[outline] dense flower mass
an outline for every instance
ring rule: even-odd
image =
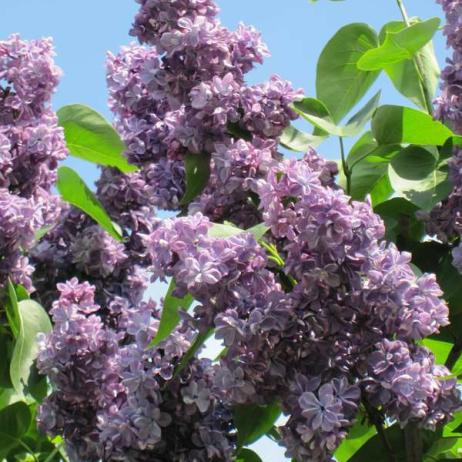
[[[254,181],[252,187],[259,197],[264,220],[277,244],[277,249],[285,262],[283,268],[272,268],[250,234],[244,232],[228,238],[215,238],[210,223],[201,214],[162,222],[153,234],[146,238],[148,251],[153,255],[153,277],[173,276],[178,282],[179,291],[189,291],[199,303],[195,310],[196,321],[215,325],[217,338],[222,339],[229,352],[215,368],[215,391],[228,405],[279,402],[290,418],[281,431],[289,456],[304,460],[327,460],[353,422],[361,401],[384,411],[385,415],[404,424],[415,420],[428,429],[445,422],[461,404],[455,380],[442,381],[438,377],[450,374],[444,367],[435,366],[433,356],[426,348],[414,346],[414,342],[437,332],[440,327],[448,324],[448,309],[439,297],[443,295],[432,275],[417,278],[409,265],[411,256],[399,252],[394,245],[383,245],[384,225],[367,204],[353,202],[339,189],[330,186],[333,167],[323,162],[311,151],[302,161],[286,161],[270,168],[267,179]]]
[[[272,159],[278,159],[276,139],[296,116],[289,106],[302,92],[294,91],[289,83],[276,76],[262,85],[246,86],[244,76],[269,53],[254,28],[241,25],[234,33],[222,26],[217,18],[218,8],[210,1],[177,0],[173,1],[142,1],[132,32],[142,42],[152,46],[146,47],[133,45],[123,48],[118,55],[108,54],[108,83],[110,95],[110,106],[116,117],[116,124],[127,145],[127,155],[130,161],[141,167],[140,174],[151,188],[157,206],[166,209],[179,209],[181,199],[185,191],[184,157],[189,153],[211,157],[211,177],[206,190],[190,208],[192,212],[199,211],[216,220],[230,220],[240,225],[252,225],[259,219],[255,204],[248,200],[248,178],[263,177]],[[238,165],[239,159],[247,158],[248,168]],[[243,133],[247,141],[246,145],[239,140]],[[262,162],[255,163],[262,156]]]
[[[448,125],[458,134],[462,134],[462,66],[462,24],[460,19],[462,11],[462,0],[438,0],[445,12],[447,22],[444,29],[448,47],[452,49],[452,55],[447,61],[447,65],[442,74],[442,95],[436,99],[435,116]],[[455,147],[453,157],[449,160],[451,182],[454,186],[452,192],[446,200],[439,204],[428,214],[424,218],[427,223],[427,230],[431,235],[435,235],[445,243],[452,244],[455,240],[459,240],[462,233],[462,150]],[[461,272],[460,262],[455,258],[454,265]]]
[[[175,461],[182,462],[231,461],[233,453],[233,438],[230,412],[220,404],[213,392],[210,360],[193,360],[178,378],[173,378],[175,366],[190,346],[194,332],[186,327],[178,329],[156,348],[147,348],[157,329],[159,313],[153,302],[143,302],[134,307],[121,298],[104,308],[111,313],[111,323],[105,323],[101,315],[102,308],[94,302],[94,288],[87,283],[79,284],[76,278],[59,285],[60,297],[53,305],[51,312],[55,328],[50,335],[42,337],[38,366],[41,372],[47,374],[55,389],[40,407],[39,420],[41,428],[51,434],[65,435],[70,459],[89,461]]]
[[[19,36],[14,35],[5,41],[0,41],[0,227],[2,235],[0,241],[0,287],[4,285],[9,276],[15,283],[21,283],[31,290],[32,286],[30,276],[33,270],[23,253],[33,246],[36,231],[52,224],[59,213],[59,201],[51,192],[56,176],[57,162],[66,156],[62,129],[57,126],[57,119],[51,109],[51,96],[59,81],[60,71],[53,61],[54,52],[51,39],[46,39],[31,41],[22,41]]]
[[[126,157],[140,169],[128,175],[105,167],[97,184],[97,197],[122,229],[123,241],[113,239],[84,214],[71,207],[61,210],[59,222],[32,251],[36,286],[55,323],[53,331],[41,339],[38,369],[49,377],[54,389],[39,410],[40,427],[51,435],[64,434],[71,461],[134,461],[176,462],[235,461],[237,438],[231,411],[235,405],[278,403],[288,420],[278,431],[288,456],[302,461],[329,461],[362,409],[371,409],[383,419],[433,429],[449,420],[460,405],[459,392],[446,367],[437,366],[431,352],[417,343],[448,325],[448,309],[434,275],[415,276],[410,264],[411,256],[384,242],[385,226],[368,203],[353,202],[333,181],[338,169],[311,150],[300,160],[282,161],[278,149],[279,136],[296,116],[289,105],[302,94],[276,75],[261,85],[247,86],[243,77],[268,53],[255,29],[242,25],[233,33],[219,24],[217,6],[210,0],[139,0],[141,6],[131,32],[144,46],[133,44],[108,57],[109,104],[127,148]],[[190,313],[183,312],[172,334],[154,347],[149,345],[159,329],[160,312],[143,294],[151,276],[152,281],[174,278],[176,298],[191,294],[196,302]],[[187,161],[197,155],[210,162],[210,175],[205,187],[190,204],[184,204]],[[213,330],[226,348],[218,361],[199,359],[197,354],[178,369],[199,334],[203,338]],[[161,220],[154,215],[157,208],[181,212],[177,217]],[[249,227],[262,222],[267,231],[262,241],[256,239]],[[25,240],[30,233],[10,225],[12,239]],[[2,156],[1,182],[11,169],[9,155]],[[0,153],[10,153],[10,138],[0,136]],[[16,202],[23,214],[33,214],[26,203]],[[453,255],[460,261],[460,248]]]

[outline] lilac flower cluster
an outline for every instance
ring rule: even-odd
[[[60,296],[51,309],[55,326],[52,333],[42,338],[38,369],[49,376],[55,390],[40,408],[40,426],[50,434],[64,434],[72,460],[105,461],[231,461],[236,457],[233,425],[229,409],[234,405],[279,403],[289,421],[279,429],[289,456],[301,460],[327,461],[350,428],[362,404],[405,426],[409,421],[431,429],[448,420],[461,403],[455,380],[440,380],[450,373],[436,364],[430,351],[415,344],[448,324],[448,309],[441,299],[441,291],[432,274],[416,277],[410,266],[410,256],[383,242],[384,225],[367,203],[354,202],[333,184],[337,166],[322,160],[312,150],[301,160],[281,161],[277,149],[279,135],[295,116],[289,105],[301,94],[276,75],[262,85],[246,86],[243,76],[268,53],[256,30],[242,25],[234,33],[224,28],[217,19],[218,9],[211,0],[139,0],[141,7],[131,33],[147,46],[131,45],[108,57],[109,103],[127,147],[126,157],[140,169],[129,176],[104,168],[97,184],[97,195],[113,219],[123,227],[124,243],[115,241],[81,213],[71,208],[62,211],[60,223],[34,249],[37,285],[48,306],[56,298],[54,284],[59,281]],[[190,293],[197,302],[192,313],[182,313],[182,320],[170,337],[154,348],[147,348],[159,326],[159,313],[154,303],[143,301],[148,269],[154,280],[176,279],[176,297]],[[154,217],[155,208],[178,210],[185,191],[185,156],[189,154],[210,157],[211,174],[205,190],[189,205],[189,215],[160,221]],[[213,329],[227,351],[217,363],[193,358],[178,378],[173,373],[197,334]],[[228,220],[244,229],[263,220],[269,229],[265,247],[274,253],[271,259],[250,232],[237,232],[227,238],[217,237],[212,223]]]
[[[447,40],[448,47],[453,49],[452,57],[447,60],[447,65],[442,74],[442,93],[436,100],[435,117],[448,124],[457,133],[462,133],[462,101],[461,97],[462,75],[462,24],[460,20],[462,9],[462,0],[437,0],[443,7],[446,17],[446,24],[444,30]],[[452,158],[449,162],[450,172],[450,179],[454,187],[448,198],[439,204],[429,213],[421,215],[427,226],[427,232],[431,235],[436,235],[442,242],[451,244],[462,236],[462,150],[455,148]],[[457,258],[458,250],[454,249],[455,256],[454,265],[461,273],[462,268]]]
[[[322,161],[311,151],[302,161],[283,161],[270,168],[267,178],[254,181],[251,187],[258,194],[265,223],[270,227],[273,241],[285,262],[282,268],[273,268],[248,232],[225,239],[210,237],[210,222],[200,214],[164,221],[145,241],[153,260],[153,278],[171,276],[177,280],[180,290],[189,291],[199,303],[194,315],[200,326],[215,324],[217,338],[222,339],[228,351],[215,368],[214,386],[217,394],[228,405],[279,402],[290,419],[281,430],[288,455],[299,460],[327,460],[351,426],[362,400],[403,425],[415,420],[428,429],[447,421],[460,406],[460,399],[455,380],[440,380],[450,372],[442,366],[435,366],[431,352],[413,343],[436,332],[448,323],[448,309],[440,298],[442,294],[433,275],[415,276],[410,266],[410,255],[399,252],[395,246],[382,243],[385,226],[367,203],[352,202],[340,189],[330,186],[335,168]]]
[[[187,462],[192,460],[200,462],[213,461],[220,462],[233,460],[233,439],[230,413],[220,403],[212,391],[212,372],[209,360],[193,360],[178,378],[173,378],[174,367],[191,345],[194,332],[186,327],[178,329],[156,348],[146,349],[157,330],[159,313],[153,302],[141,302],[136,307],[119,298],[104,308],[112,314],[108,324],[101,315],[102,307],[94,303],[94,288],[87,283],[79,284],[76,278],[59,285],[60,297],[53,305],[51,312],[54,323],[53,333],[41,337],[41,352],[38,359],[39,370],[50,378],[54,390],[39,408],[39,426],[52,435],[64,435],[71,460],[100,461],[158,461]]]
[[[60,77],[60,71],[53,61],[54,52],[51,39],[23,41],[16,35],[12,35],[7,41],[0,41],[0,226],[2,237],[0,241],[0,288],[4,285],[8,277],[32,290],[31,276],[33,269],[25,255],[34,243],[36,232],[41,228],[51,225],[59,213],[59,200],[51,193],[56,177],[57,162],[64,158],[66,153],[62,130],[57,124],[57,119],[51,109],[51,97]]]
[[[154,231],[158,220],[155,217],[155,211],[151,201],[150,189],[137,172],[125,175],[114,169],[103,169],[101,176],[97,183],[97,195],[112,218],[123,226],[124,242],[118,242],[85,214],[71,206],[63,207],[57,225],[47,233],[31,251],[32,262],[35,268],[34,283],[37,288],[37,296],[45,307],[51,307],[52,302],[56,297],[56,284],[75,277],[91,282],[96,288],[96,298],[98,303],[106,305],[118,297],[122,297],[133,304],[139,303],[148,284],[148,278],[146,274],[146,266],[149,262],[144,255],[145,251],[140,234]]]
[[[127,145],[127,155],[130,161],[141,167],[140,173],[151,187],[157,207],[178,210],[185,190],[184,158],[187,153],[210,156],[212,173],[207,191],[191,206],[193,211],[197,210],[217,220],[229,220],[250,225],[258,220],[256,207],[246,199],[248,173],[262,178],[270,159],[278,159],[276,139],[296,116],[289,106],[302,92],[293,90],[290,84],[275,76],[262,85],[246,86],[243,77],[269,53],[254,28],[241,25],[234,33],[223,27],[217,19],[218,9],[212,1],[182,0],[143,0],[132,31],[141,43],[150,44],[149,48],[133,45],[123,48],[118,56],[108,55],[108,83],[110,95],[110,106],[116,117],[116,124]],[[236,148],[242,150],[240,157],[265,156],[261,168],[243,169],[237,165]],[[237,144],[243,132],[248,140],[247,145]],[[233,198],[225,197],[229,188],[233,189]],[[224,177],[224,163],[228,171]]]

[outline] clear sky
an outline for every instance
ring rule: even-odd
[[[110,118],[106,103],[107,99],[105,80],[105,56],[107,49],[115,52],[123,45],[132,41],[127,33],[138,6],[134,0],[0,0],[0,41],[16,31],[26,39],[53,36],[58,55],[57,61],[64,71],[64,77],[54,100],[55,108],[71,103],[83,103],[91,106]],[[323,47],[331,36],[343,25],[353,22],[367,22],[378,30],[386,22],[401,19],[396,0],[347,0],[340,2],[321,0],[313,4],[306,0],[217,0],[222,12],[221,17],[222,23],[233,29],[240,21],[253,25],[260,30],[273,56],[249,75],[249,82],[254,83],[266,80],[271,74],[276,73],[293,82],[294,86],[304,88],[306,96],[314,96],[316,61]],[[433,0],[405,0],[409,15],[427,19],[434,16],[441,16],[440,6]],[[265,462],[284,462],[283,451],[267,442],[257,444],[257,449]],[[374,88],[384,87],[382,101],[394,104],[407,104],[383,77]],[[98,174],[95,167],[82,161],[67,160],[67,163],[77,168],[81,176],[90,184]],[[337,142],[329,142],[319,148],[322,153],[331,158],[337,157]],[[435,42],[440,64],[444,64],[445,50],[443,36],[439,33]]]

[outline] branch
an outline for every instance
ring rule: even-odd
[[[398,462],[395,452],[388,439],[383,426],[383,420],[380,414],[377,410],[370,406],[368,402],[364,401],[364,405],[367,413],[371,422],[375,427],[378,435],[388,455],[389,462]]]
[[[407,462],[421,462],[423,459],[423,447],[422,436],[420,430],[415,422],[410,422],[404,429],[405,442],[406,454],[406,458]]]

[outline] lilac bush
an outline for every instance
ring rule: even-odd
[[[445,449],[449,440],[459,440],[461,399],[456,364],[462,352],[453,288],[447,289],[445,274],[420,273],[411,251],[428,244],[428,236],[401,236],[402,228],[415,223],[414,210],[426,220],[427,234],[438,238],[458,269],[462,268],[459,149],[449,163],[453,192],[429,212],[409,193],[412,215],[402,213],[409,204],[401,197],[389,216],[393,192],[394,148],[406,153],[409,143],[405,138],[383,142],[384,135],[374,117],[371,130],[345,158],[343,138],[371,110],[362,109],[345,128],[334,122],[334,107],[313,98],[303,99],[303,93],[275,74],[262,84],[248,85],[245,76],[270,53],[256,29],[240,24],[235,32],[223,27],[218,18],[218,8],[212,0],[138,0],[140,7],[130,32],[138,41],[107,57],[109,104],[130,167],[124,172],[114,167],[114,148],[90,145],[102,167],[94,193],[69,204],[53,194],[58,162],[67,154],[63,130],[49,103],[60,76],[49,40],[22,42],[17,35],[0,44],[0,296],[6,306],[0,338],[1,351],[16,350],[8,362],[12,388],[18,388],[14,362],[25,336],[21,305],[28,292],[48,310],[54,328],[39,331],[37,355],[32,351],[27,370],[36,361],[38,373],[47,377],[49,388],[43,400],[21,375],[24,396],[37,408],[37,425],[50,445],[62,436],[69,461],[248,462],[244,446],[269,433],[295,462],[340,460],[336,449],[361,425],[370,428],[390,461],[418,462],[434,455],[455,456]],[[447,16],[446,36],[455,53],[443,74],[443,89],[434,114],[447,125],[448,141],[461,131],[459,100],[460,1],[441,1]],[[338,99],[361,95],[349,102],[351,110],[374,81],[357,68],[356,91],[343,88],[342,65],[352,72],[350,50],[365,45],[370,29],[359,23],[355,44],[342,39],[332,74],[339,74]],[[342,164],[323,160],[311,145],[340,132]],[[202,347],[211,334],[224,348],[215,360],[203,358]],[[169,282],[168,294],[157,304],[146,293],[151,282]],[[371,196],[356,201],[355,181],[363,186],[385,164],[381,179],[366,185]],[[301,112],[316,127],[312,136],[291,126]],[[58,445],[49,453],[34,445],[34,460],[61,460]],[[88,119],[79,134],[82,145],[102,136],[101,124],[88,138]],[[397,443],[387,438],[396,429],[403,438],[406,454],[395,454]],[[285,415],[284,423],[257,420],[273,409]],[[439,139],[434,144],[435,167],[448,150]],[[429,126],[426,141],[411,141],[426,147],[434,122],[428,114],[419,113]],[[280,145],[303,153],[285,159]],[[339,164],[346,179],[346,193],[338,183]],[[0,459],[22,460],[0,448]],[[406,63],[420,72],[420,60],[414,57]],[[440,350],[446,348],[450,336],[450,351],[443,357]],[[401,124],[395,132],[408,133]]]

